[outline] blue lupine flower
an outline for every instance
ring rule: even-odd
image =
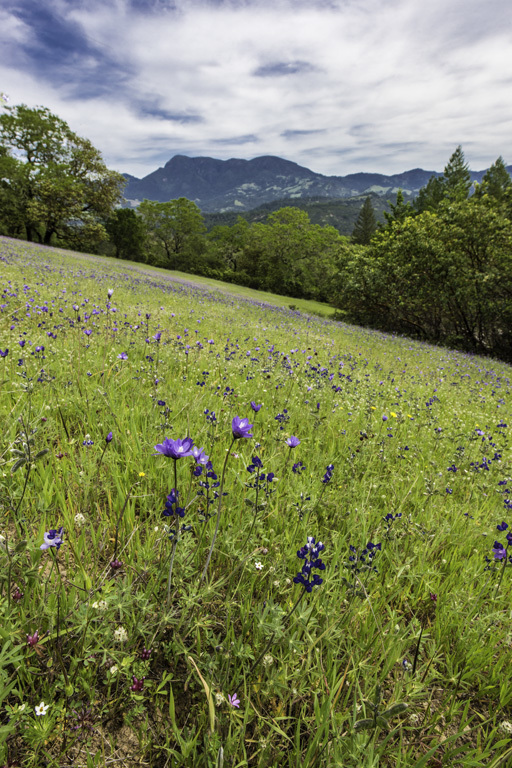
[[[44,543],[40,547],[41,550],[46,550],[54,546],[58,551],[62,543],[64,531],[62,526],[58,529],[51,529],[47,532],[44,533]]]
[[[178,506],[178,502],[179,494],[176,489],[172,489],[170,493],[167,497],[164,510],[162,512],[163,517],[175,516],[184,517],[185,511],[184,509]]]
[[[332,477],[334,466],[333,464],[329,464],[326,469],[326,472],[321,482],[325,484],[329,483]]]
[[[323,579],[317,574],[312,574],[312,569],[325,570],[325,565],[318,555],[326,548],[322,542],[315,543],[315,537],[307,537],[307,544],[296,553],[300,559],[305,561],[300,572],[294,577],[293,582],[302,584],[307,592],[310,593],[314,586],[318,586],[323,583]]]

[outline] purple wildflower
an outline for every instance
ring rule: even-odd
[[[169,438],[165,438],[162,444],[158,444],[155,446],[155,450],[164,456],[172,458],[176,460],[183,457],[187,457],[192,455],[193,441],[191,437],[187,437],[182,440],[178,439],[174,440]]]
[[[234,439],[247,438],[253,437],[250,431],[254,425],[249,424],[248,418],[242,418],[238,416],[235,416],[232,421],[232,433]]]
[[[286,440],[286,444],[291,448],[297,447],[301,442],[297,437],[293,436],[291,436]]]
[[[236,693],[232,695],[228,695],[227,700],[228,704],[233,707],[235,708],[239,708],[240,704],[240,700],[238,698]]]
[[[46,550],[54,546],[58,551],[62,543],[63,536],[64,530],[62,526],[58,529],[51,529],[47,532],[44,533],[44,543],[40,547],[41,550]]]

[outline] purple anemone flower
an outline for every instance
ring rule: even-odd
[[[209,458],[205,453],[203,448],[199,448],[194,445],[191,450],[191,453],[195,460],[197,464],[206,465],[209,459]]]
[[[178,439],[174,440],[169,438],[165,438],[162,444],[158,444],[155,446],[155,450],[164,456],[172,458],[176,460],[180,458],[187,457],[192,455],[193,441],[191,437],[187,437],[182,440]]]
[[[298,438],[292,435],[286,440],[286,444],[291,448],[297,447],[301,442]]]
[[[234,439],[247,438],[254,437],[250,431],[254,425],[249,424],[249,418],[242,418],[238,416],[235,416],[232,421],[232,431]]]

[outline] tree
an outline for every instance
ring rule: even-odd
[[[146,231],[141,217],[137,215],[133,209],[129,208],[120,208],[115,211],[106,223],[106,230],[109,236],[110,241],[114,247],[116,258],[138,261],[144,261],[144,248],[146,237]]]
[[[470,172],[460,144],[451,156],[441,176],[432,176],[425,187],[421,189],[413,204],[414,210],[418,213],[429,211],[436,211],[443,201],[454,202],[461,202],[467,199],[472,185]]]
[[[370,242],[377,229],[377,222],[371,200],[370,196],[368,196],[363,205],[354,226],[352,234],[352,242],[361,245],[369,245]]]
[[[49,244],[55,236],[63,243],[77,247],[95,248],[107,236],[102,222],[111,214],[120,197],[125,181],[121,175],[107,169],[98,150],[87,140],[76,135],[65,122],[45,108],[30,108],[24,105],[7,108],[0,118],[0,199],[7,204],[8,212],[2,217],[9,234]]]
[[[403,223],[409,216],[413,215],[413,209],[409,202],[406,203],[401,189],[399,189],[397,193],[396,202],[395,204],[388,202],[391,212],[384,211],[384,217],[389,227],[395,222]]]
[[[475,194],[477,198],[482,198],[486,196],[494,202],[501,203],[505,202],[509,196],[512,189],[512,180],[501,155],[490,168],[486,172],[483,177],[482,182],[476,189]]]
[[[184,197],[166,202],[159,202],[144,200],[140,205],[138,209],[149,234],[153,237],[154,242],[165,255],[168,267],[172,269],[181,269],[188,272],[200,271],[201,258],[206,248],[205,235],[206,229],[200,210],[196,204]]]
[[[443,175],[441,179],[443,190],[443,197],[450,202],[461,202],[468,198],[472,183],[468,165],[465,161],[464,155],[460,144],[453,153],[444,169]]]

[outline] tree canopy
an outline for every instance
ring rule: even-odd
[[[64,121],[45,108],[30,108],[24,105],[6,107],[0,118],[0,229],[6,234],[50,244],[56,238],[61,242],[72,247],[94,249],[107,236],[103,225],[120,199],[124,181],[122,176],[106,167],[99,152],[90,141],[75,134]]]

